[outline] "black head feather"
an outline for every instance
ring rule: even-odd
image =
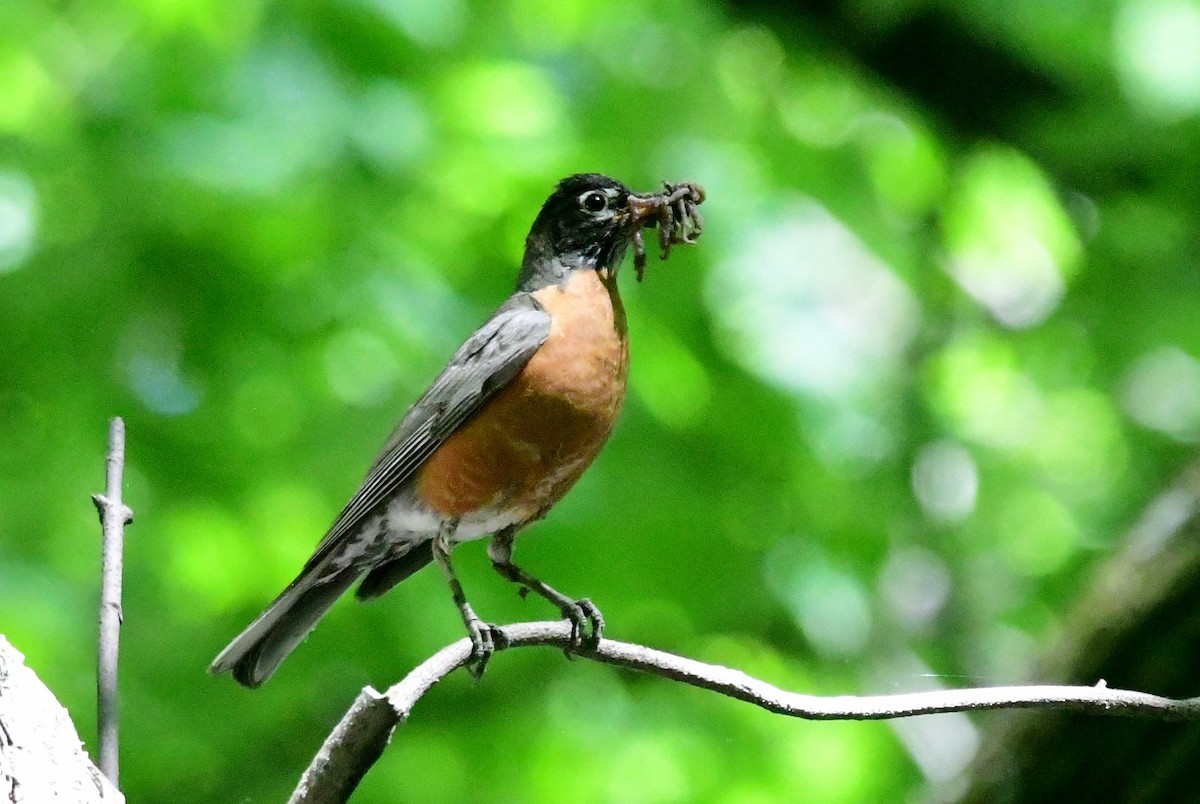
[[[526,249],[518,284],[519,289],[529,290],[559,281],[572,270],[579,268],[605,269],[614,267],[622,258],[638,225],[629,209],[630,188],[602,174],[573,174],[560,181],[539,212],[526,239]]]

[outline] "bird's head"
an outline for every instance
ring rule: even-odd
[[[614,270],[623,257],[636,232],[650,220],[657,207],[651,199],[636,195],[626,185],[601,174],[574,174],[562,180],[543,205],[527,236],[525,254],[518,286],[527,289],[557,281],[575,269]]]

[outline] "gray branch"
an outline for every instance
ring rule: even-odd
[[[92,497],[100,517],[103,534],[101,599],[100,603],[97,682],[97,714],[99,767],[115,788],[118,784],[118,705],[117,672],[120,628],[122,620],[122,565],[124,526],[132,522],[133,513],[122,501],[122,482],[125,454],[125,427],[122,418],[111,419],[109,431],[109,446],[106,464],[106,492]]]
[[[1200,698],[1177,700],[1139,692],[1108,688],[1102,681],[1095,686],[1021,686],[920,692],[888,695],[824,697],[785,691],[733,669],[707,664],[638,645],[603,639],[595,646],[576,649],[573,655],[679,681],[747,702],[775,713],[812,720],[878,720],[939,713],[996,709],[1048,709],[1171,720],[1200,720]],[[329,804],[346,801],[364,775],[378,759],[396,727],[404,722],[419,699],[443,678],[470,661],[471,643],[464,638],[439,651],[382,694],[367,686],[324,743],[289,800],[294,804]],[[541,645],[568,648],[571,628],[563,621],[512,624],[501,628],[510,648]]]

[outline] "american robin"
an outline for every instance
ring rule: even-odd
[[[453,544],[492,535],[487,553],[499,574],[550,600],[572,624],[573,639],[599,639],[604,624],[600,612],[588,599],[571,600],[512,562],[513,539],[518,530],[545,515],[579,478],[610,435],[624,398],[628,363],[626,320],[616,283],[617,268],[632,242],[639,274],[645,260],[640,229],[658,224],[665,257],[671,243],[693,242],[701,223],[694,207],[704,199],[696,185],[667,185],[664,194],[635,195],[625,185],[599,174],[577,174],[562,180],[543,206],[528,235],[516,290],[490,319],[469,338],[398,425],[358,489],[294,581],[213,661],[209,672],[231,671],[237,681],[252,688],[265,682],[331,606],[362,575],[358,599],[376,598],[432,561],[443,570],[472,641],[474,671],[480,674],[494,648],[494,631],[474,614],[450,565]]]

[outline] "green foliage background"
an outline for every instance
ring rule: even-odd
[[[518,542],[521,562],[567,592],[594,597],[618,637],[737,667],[791,689],[836,694],[1020,681],[1060,630],[1063,611],[1136,513],[1192,455],[1200,424],[1200,318],[1195,316],[1200,6],[1191,0],[1078,3],[894,0],[735,9],[711,2],[339,0],[332,2],[165,0],[59,3],[8,0],[0,13],[0,628],[68,707],[90,744],[99,541],[88,493],[101,490],[106,418],[124,414],[130,431],[126,495],[138,518],[128,534],[122,664],[123,785],[131,801],[280,800],[361,686],[389,684],[462,630],[440,577],[427,571],[371,606],[342,602],[266,687],[252,693],[203,673],[208,661],[291,578],[358,481],[391,426],[462,339],[510,292],[526,228],[554,181],[570,172],[600,170],[644,190],[664,179],[700,181],[709,191],[704,238],[623,285],[634,346],[630,397],[614,440],[571,496]],[[989,720],[955,716],[896,725],[791,722],[708,694],[535,650],[498,656],[481,684],[455,676],[426,697],[362,787],[355,801],[892,801],[951,790]],[[497,622],[551,616],[492,574],[480,544],[461,548],[456,561],[476,609]],[[936,49],[887,54],[885,44],[930,23],[977,57],[957,64]]]

